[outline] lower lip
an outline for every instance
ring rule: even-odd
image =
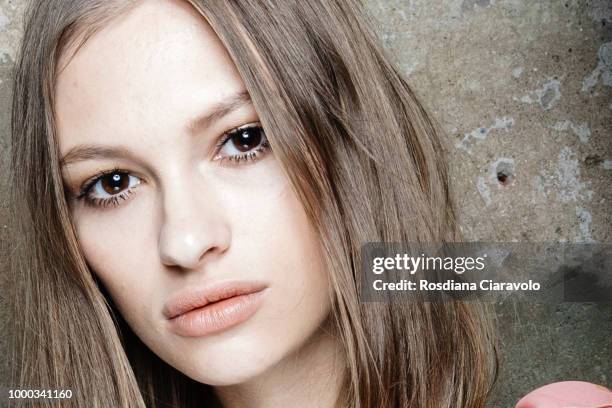
[[[262,302],[265,289],[260,291],[248,294],[240,295],[225,299],[185,313],[170,320],[170,330],[181,336],[188,337],[200,337],[221,332],[246,321],[258,310]]]

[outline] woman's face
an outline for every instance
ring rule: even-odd
[[[205,20],[187,3],[168,1],[144,2],[117,18],[89,39],[60,73],[56,90],[56,115],[63,172],[79,240],[86,259],[135,333],[162,359],[197,381],[214,385],[236,384],[250,380],[298,350],[316,333],[330,311],[330,289],[318,242],[299,201],[270,149],[244,85],[227,52]]]

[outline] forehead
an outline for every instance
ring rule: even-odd
[[[205,20],[189,3],[176,0],[144,1],[144,2],[115,18],[90,38],[62,68],[56,86],[56,112],[61,149],[65,150],[74,138],[82,139],[88,135],[115,132],[124,135],[136,128],[146,132],[146,127],[152,128],[179,126],[220,99],[243,89],[242,81],[224,47]]]

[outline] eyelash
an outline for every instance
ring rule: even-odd
[[[262,127],[259,123],[244,125],[233,129],[223,134],[215,146],[215,154],[213,160],[218,161],[220,165],[227,166],[238,166],[248,164],[262,158],[268,151],[270,147]],[[86,206],[97,208],[115,207],[134,193],[134,190],[140,183],[119,193],[106,198],[93,197],[90,192],[98,182],[105,176],[111,174],[117,174],[129,176],[130,172],[120,168],[116,167],[112,169],[99,172],[86,181],[82,186],[79,192],[74,198],[83,201]],[[234,137],[246,129],[256,129],[262,132],[263,141],[259,147],[245,153],[228,156],[218,156],[221,149]]]
[[[133,192],[134,187],[126,190],[120,193],[107,198],[100,198],[91,196],[91,191],[96,184],[105,176],[111,174],[129,175],[129,172],[126,171],[119,168],[112,168],[114,169],[101,171],[84,183],[75,199],[78,200],[82,200],[87,206],[99,208],[105,208],[110,206],[114,207],[119,205],[120,200],[126,200]]]
[[[223,134],[215,147],[215,158],[222,165],[236,165],[247,164],[248,161],[253,161],[261,158],[263,154],[267,152],[270,147],[262,127],[260,124],[247,124],[231,130]],[[263,133],[263,142],[259,147],[251,151],[236,155],[223,157],[217,157],[218,153],[224,145],[240,132],[249,129],[257,129]],[[235,162],[233,163],[226,163],[228,162]]]

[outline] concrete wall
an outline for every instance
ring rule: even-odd
[[[21,37],[22,16],[25,2],[0,0],[0,391],[9,385],[8,380],[10,359],[7,354],[7,330],[5,326],[9,316],[6,305],[7,283],[6,269],[10,253],[11,238],[9,234],[7,203],[7,179],[8,163],[10,96],[12,83],[11,78],[11,72],[16,56],[18,42]],[[7,403],[3,391],[0,400],[0,407],[4,407]]]
[[[535,241],[612,242],[611,182],[612,178],[612,1],[603,0],[365,0],[378,24],[382,39],[410,83],[446,130],[452,179],[465,237],[472,240],[505,241]],[[581,379],[612,386],[612,308],[610,304],[566,304],[501,303],[497,305],[502,341],[502,366],[498,388],[491,407],[511,407],[520,395],[542,384],[565,379]],[[0,148],[2,181],[0,185],[1,245],[2,266],[7,258],[9,239],[6,218],[6,187],[8,116],[12,68],[21,31],[24,0],[0,0]],[[2,358],[0,378],[6,378],[8,359]],[[6,319],[6,314],[0,306],[0,320]]]
[[[447,133],[452,178],[465,236],[471,240],[496,241],[533,241],[612,242],[612,13],[612,0],[369,0],[368,4],[378,22],[383,39],[411,84],[434,113]],[[502,347],[502,368],[493,407],[511,407],[521,395],[540,385],[561,380],[580,379],[612,386],[612,304],[570,304],[499,303],[497,307]]]

